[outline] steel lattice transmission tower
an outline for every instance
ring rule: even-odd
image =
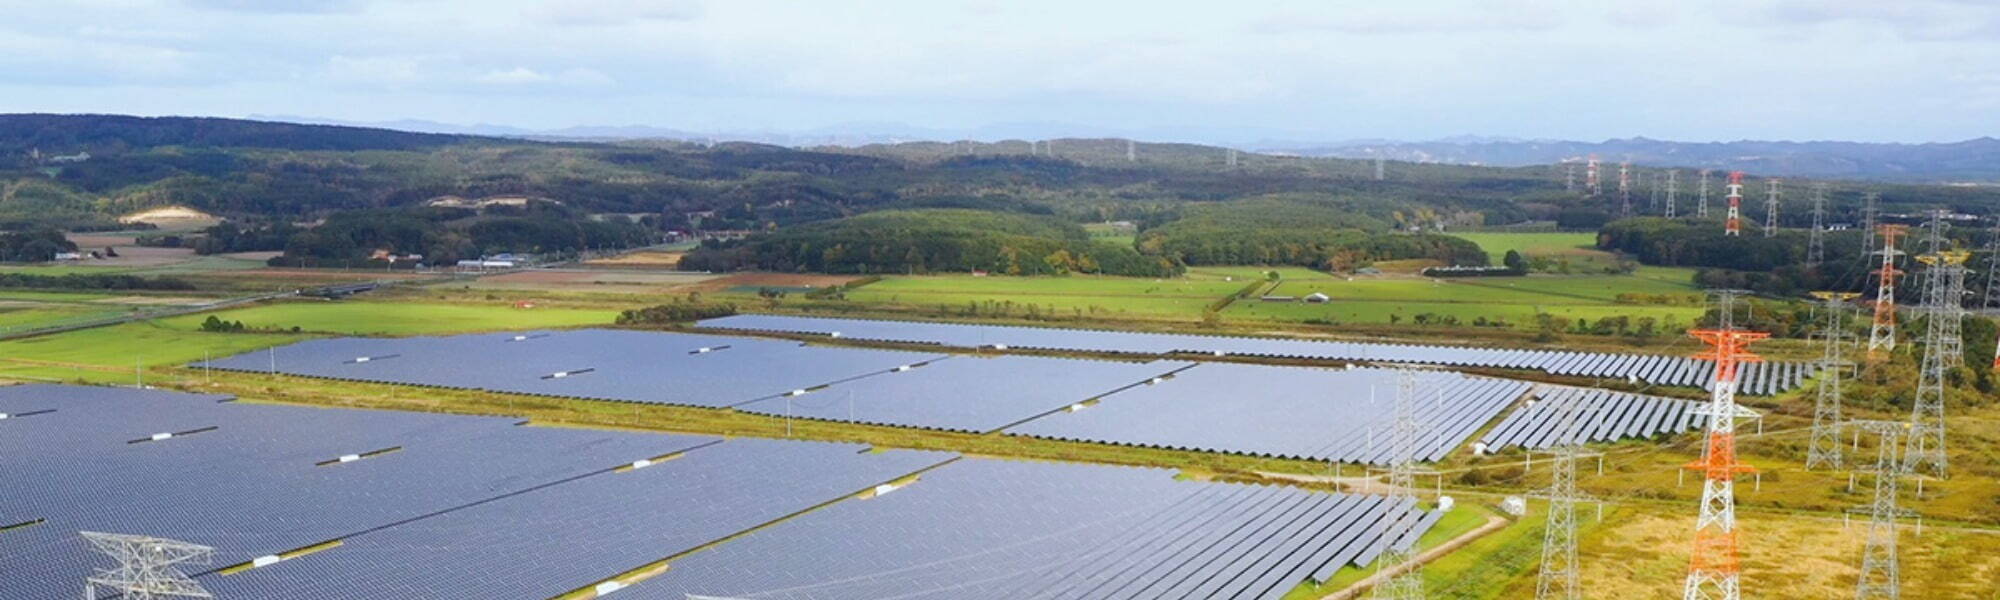
[[[1736,291],[1717,291],[1720,322],[1718,328],[1691,330],[1691,335],[1709,344],[1713,349],[1697,357],[1713,361],[1714,367],[1710,404],[1701,411],[1709,417],[1703,457],[1686,467],[1702,471],[1705,479],[1689,572],[1684,583],[1683,600],[1736,600],[1740,598],[1740,559],[1733,482],[1737,474],[1752,472],[1753,468],[1737,461],[1734,433],[1737,418],[1755,415],[1738,406],[1734,400],[1739,363],[1758,362],[1761,358],[1747,351],[1748,344],[1767,337],[1767,333],[1737,329],[1732,322]]]
[[[1862,248],[1864,253],[1875,247],[1876,243],[1878,209],[1877,204],[1879,199],[1879,195],[1871,192],[1864,195],[1863,218],[1863,231],[1864,239]]]
[[[2000,306],[2000,222],[1996,222],[1995,226],[1989,233],[1989,239],[1986,249],[1988,268],[1985,281],[1984,296],[1980,307],[1990,310]],[[1993,360],[1992,368],[2000,371],[2000,343],[1996,343],[1996,351]]]
[[[1374,179],[1377,181],[1381,181],[1385,179],[1385,159],[1378,155],[1375,160],[1374,169]]]
[[[1815,183],[1813,187],[1812,203],[1812,228],[1810,232],[1807,260],[1808,265],[1819,265],[1825,261],[1824,233],[1825,228],[1826,202],[1826,185],[1822,183]]]
[[[1416,411],[1420,387],[1416,371],[1403,370],[1398,373],[1398,390],[1393,403],[1393,414],[1388,437],[1391,465],[1389,474],[1386,507],[1391,513],[1383,522],[1383,532],[1379,541],[1383,548],[1377,559],[1378,575],[1399,568],[1403,570],[1378,582],[1371,590],[1371,598],[1379,600],[1420,600],[1425,597],[1421,575],[1414,560],[1414,543],[1407,546],[1397,543],[1414,531],[1419,517],[1416,510],[1415,484],[1417,439],[1422,430]]]
[[[1601,193],[1601,186],[1600,163],[1599,158],[1593,154],[1588,157],[1586,169],[1586,186],[1587,194],[1591,197],[1598,197]]]
[[[96,591],[99,586],[113,591],[126,600],[152,600],[162,598],[214,598],[201,585],[179,570],[179,565],[206,565],[212,560],[213,548],[167,539],[145,536],[84,531],[79,533],[97,552],[110,556],[119,563],[116,568],[99,570],[85,580],[85,598],[98,598]]]
[[[1580,600],[1582,596],[1577,550],[1577,533],[1576,506],[1579,502],[1592,500],[1576,489],[1576,463],[1587,437],[1581,433],[1581,413],[1594,411],[1596,407],[1584,406],[1583,395],[1572,395],[1555,406],[1558,413],[1558,442],[1548,450],[1554,455],[1550,463],[1551,485],[1543,494],[1549,503],[1536,590],[1536,600]]]
[[[1727,191],[1726,197],[1728,208],[1727,217],[1725,223],[1725,236],[1740,236],[1740,210],[1742,197],[1741,192],[1743,186],[1741,182],[1743,173],[1739,171],[1735,171],[1730,174],[1729,182],[1726,187]]]
[[[1667,174],[1666,201],[1664,213],[1665,217],[1671,219],[1676,217],[1677,207],[1677,170],[1670,170]]]
[[[1575,175],[1575,164],[1571,159],[1566,159],[1562,161],[1565,168],[1564,179],[1564,188],[1566,193],[1575,193],[1577,189]]]
[[[1904,254],[1895,247],[1896,240],[1908,229],[1903,225],[1885,224],[1876,227],[1883,241],[1882,249],[1874,253],[1882,256],[1880,267],[1874,272],[1878,277],[1878,289],[1874,303],[1873,318],[1867,348],[1867,355],[1870,360],[1879,360],[1886,357],[1886,353],[1893,351],[1896,344],[1896,280],[1903,272],[1895,266],[1896,258]]]
[[[1654,172],[1649,176],[1644,176],[1648,184],[1648,206],[1647,211],[1650,213],[1660,213],[1660,196],[1662,175],[1658,172]]]
[[[1945,250],[1942,211],[1934,211],[1930,220],[1927,241],[1932,251],[1916,258],[1926,265],[1924,311],[1927,315],[1925,346],[1910,420],[1911,428],[1905,452],[1906,470],[1913,473],[1926,470],[1939,477],[1945,476],[1948,464],[1946,453],[1944,401],[1947,369],[1952,366],[1955,355],[1962,364],[1962,337],[1960,329],[1962,314],[1963,264],[1970,254],[1957,250]]]
[[[1780,180],[1776,178],[1767,179],[1766,219],[1763,234],[1767,238],[1776,236],[1778,228],[1780,185]]]
[[[1821,332],[1823,352],[1819,365],[1822,374],[1817,385],[1813,422],[1806,463],[1807,470],[1824,467],[1837,469],[1842,466],[1843,459],[1839,437],[1843,423],[1841,382],[1844,370],[1852,364],[1842,359],[1843,348],[1851,337],[1846,328],[1846,313],[1849,303],[1861,296],[1856,292],[1815,291],[1812,295],[1821,300],[1826,312],[1826,321]]]
[[[1854,421],[1851,426],[1880,434],[1877,459],[1872,469],[1863,470],[1875,476],[1873,502],[1862,509],[1870,516],[1855,594],[1855,600],[1900,600],[1900,565],[1898,545],[1898,519],[1915,514],[1899,505],[1900,480],[1906,473],[1898,452],[1902,444],[1899,438],[1909,428],[1909,423],[1886,421]]]
[[[1632,215],[1630,176],[1630,160],[1620,163],[1618,175],[1618,190],[1621,202],[1621,214],[1628,217]]]
[[[1708,216],[1709,194],[1709,176],[1712,170],[1706,169],[1702,169],[1699,175],[1699,186],[1697,210],[1696,214],[1697,218],[1705,218]]]

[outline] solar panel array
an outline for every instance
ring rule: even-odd
[[[1383,497],[1309,492],[1288,488],[1175,481],[1170,471],[1121,467],[972,460],[963,460],[926,474],[907,488],[866,500],[842,502],[674,562],[666,572],[619,594],[636,599],[681,600],[691,597],[787,599],[1182,598],[1276,599],[1307,578],[1323,581],[1344,565],[1368,563],[1379,553],[1383,516],[1413,507],[1389,504]],[[1404,546],[1430,528],[1442,513],[1424,514],[1415,533],[1401,539]]]
[[[1106,352],[1154,356],[1183,354],[1252,356],[1464,367],[1531,369],[1559,375],[1622,379],[1664,385],[1702,387],[1712,376],[1713,362],[1681,357],[1544,350],[1504,349],[1156,333],[769,315],[738,315],[701,321],[703,327],[729,330],[841,336],[846,338],[959,347],[1005,347]],[[1795,388],[1814,371],[1809,363],[1751,364],[1739,372],[1740,392],[1747,394],[1772,394]]]
[[[0,496],[0,526],[30,524],[0,531],[0,598],[73,597],[81,578],[110,561],[89,551],[75,532],[97,530],[168,537],[216,547],[215,567],[194,572],[199,581],[222,598],[547,598],[672,558],[667,574],[631,588],[635,598],[661,594],[689,580],[705,586],[809,581],[786,598],[879,598],[898,581],[970,586],[984,597],[1275,597],[1305,576],[1325,577],[1341,566],[1373,560],[1381,518],[1392,510],[1376,498],[1279,488],[1178,481],[1162,470],[963,459],[941,452],[870,451],[861,445],[515,426],[507,419],[236,403],[214,396],[71,386],[0,387],[0,476],[11,492]],[[1002,572],[1011,565],[1069,569],[1029,573],[1038,590],[1002,588],[1031,582]],[[862,574],[887,576],[890,587],[841,587],[839,581]],[[921,479],[894,492],[879,487],[914,475]],[[254,559],[262,563],[238,573],[219,568]],[[278,560],[277,554],[328,543],[316,551]],[[971,560],[980,550],[996,560]]]
[[[1482,438],[1481,443],[1491,452],[1517,446],[1532,449],[1544,449],[1563,443],[1562,408],[1568,405],[1576,410],[1577,441],[1596,442],[1648,437],[1664,433],[1676,433],[1707,427],[1708,417],[1697,412],[1708,404],[1703,402],[1600,390],[1560,387],[1542,389],[1538,400],[1516,409]]]
[[[782,340],[613,330],[578,330],[555,332],[465,335],[441,337],[319,339],[207,362],[216,369],[256,372],[270,371],[333,379],[485,390],[498,392],[658,404],[724,407],[845,380],[890,372],[897,367],[939,358],[932,354],[852,348],[829,348]]]
[[[1383,369],[1327,369],[1212,363],[1183,370],[1168,380],[1110,395],[1093,406],[1032,421],[1007,429],[1009,434],[1164,448],[1203,450],[1289,458],[1387,464],[1386,434],[1397,386],[1396,371]],[[1523,395],[1530,384],[1495,378],[1471,377],[1449,372],[1425,372],[1420,375],[1425,395],[1417,404],[1417,417],[1422,424],[1418,450],[1421,460],[1439,460]]]
[[[989,432],[1124,389],[1190,366],[1186,363],[1163,361],[1139,363],[1013,356],[986,357],[956,356],[879,376],[855,379],[835,384],[806,396],[764,399],[739,406],[739,410],[773,415],[826,420],[974,432]]]

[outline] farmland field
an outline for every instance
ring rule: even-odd
[[[847,292],[852,302],[927,307],[962,307],[972,303],[994,302],[1037,306],[1039,310],[1150,319],[1197,320],[1206,306],[1243,288],[1248,282],[1240,278],[1231,281],[1223,277],[1193,277],[1173,279],[1157,279],[1078,275],[1062,277],[977,277],[969,275],[897,276]]]
[[[199,324],[211,314],[225,320],[240,321],[251,329],[289,329],[295,326],[307,332],[375,335],[409,335],[455,333],[488,330],[527,329],[611,324],[617,316],[617,311],[541,307],[525,309],[502,305],[436,304],[343,301],[339,302],[284,302],[203,314],[181,316],[158,321],[161,327],[187,331],[199,330]]]

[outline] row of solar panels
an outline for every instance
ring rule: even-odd
[[[1505,349],[1135,332],[768,315],[737,315],[702,321],[700,326],[727,330],[826,335],[869,340],[961,347],[1005,347],[1104,352],[1154,356],[1173,355],[1230,355],[1466,367],[1484,367],[1539,370],[1560,375],[1622,379],[1664,385],[1701,386],[1712,377],[1713,362],[1676,357],[1565,351]],[[1794,388],[1811,372],[1808,365],[1788,363],[1741,370],[1741,393],[1770,394]]]
[[[1677,433],[1706,427],[1709,419],[1702,411],[1708,404],[1703,402],[1600,390],[1560,387],[1541,389],[1537,400],[1513,412],[1483,437],[1480,443],[1489,451],[1498,451],[1510,447],[1541,449],[1563,444],[1566,430],[1574,432],[1571,442],[1596,442]],[[1566,417],[1564,411],[1575,411]]]
[[[1300,581],[1326,581],[1340,566],[1370,563],[1379,552],[1382,524],[1390,513],[1409,510],[1380,497],[1306,492],[1290,488],[1174,483],[1165,471],[1076,465],[963,461],[927,474],[911,488],[864,502],[844,502],[678,561],[663,576],[633,589],[635,598],[671,600],[705,597],[774,599],[848,598],[999,599],[1032,598],[1124,599],[1179,598],[1253,599],[1282,597]],[[1428,530],[1442,512],[1424,514],[1415,531]],[[1416,536],[1405,536],[1399,544],[1406,548]],[[966,530],[966,521],[989,525]]]
[[[1387,438],[1398,384],[1396,371],[1376,369],[1343,370],[1214,363],[1188,368],[1162,384],[1131,389],[1105,398],[1099,404],[1034,420],[1007,429],[1008,434],[1151,447],[1199,450],[1290,458],[1378,464],[1392,463]],[[1419,460],[1439,460],[1522,396],[1529,386],[1525,383],[1444,372],[1418,373],[1420,395],[1414,406],[1421,434],[1415,451]]]
[[[869,451],[858,445],[529,427],[489,418],[232,403],[217,397],[149,391],[59,386],[0,387],[0,439],[0,478],[11,483],[0,504],[0,598],[72,597],[86,575],[113,565],[78,538],[83,529],[160,536],[216,547],[216,562],[187,570],[220,598],[548,598],[583,588],[607,592],[630,585],[631,597],[683,598],[684,590],[759,597],[881,598],[887,590],[927,597],[1169,597],[1278,598],[1298,582],[1375,558],[1384,519],[1414,508],[1383,506],[1380,498],[1178,480],[1164,470],[959,459],[945,452]],[[644,581],[621,574],[658,574],[658,561],[673,557],[664,574]],[[1428,512],[1406,544],[1438,519]]]
[[[470,335],[441,338],[321,339],[211,362],[218,369],[265,370],[275,361],[280,372],[309,376],[636,402],[665,402],[720,407],[777,416],[986,433],[997,432],[1060,439],[1344,462],[1390,463],[1373,432],[1384,431],[1396,385],[1388,370],[1349,370],[1157,361],[1142,363],[1019,356],[945,356],[855,348],[806,346],[791,341],[648,332],[582,330],[537,334]],[[1429,400],[1418,403],[1426,434],[1418,450],[1420,460],[1438,460],[1505,409],[1528,388],[1523,383],[1440,372],[1425,373]]]

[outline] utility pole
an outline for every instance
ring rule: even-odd
[[[1699,176],[1700,181],[1699,186],[1697,212],[1696,217],[1705,219],[1708,215],[1709,195],[1709,176],[1712,170],[1706,169],[1701,169]]]
[[[1900,479],[1905,475],[1904,466],[1897,455],[1900,445],[1899,437],[1909,427],[1908,423],[1888,421],[1854,421],[1851,426],[1880,434],[1874,468],[1861,471],[1873,473],[1875,477],[1873,503],[1863,508],[1870,516],[1855,594],[1855,600],[1900,600],[1900,571],[1898,543],[1898,519],[1914,514],[1899,506]]]
[[[1807,264],[1815,266],[1823,263],[1825,259],[1824,241],[1826,192],[1826,183],[1814,183],[1812,201],[1813,205],[1811,215],[1812,219],[1807,260]]]
[[[1677,207],[1677,170],[1669,170],[1667,174],[1666,201],[1664,215],[1667,219],[1672,219],[1676,217]]]
[[[1895,247],[1896,239],[1905,233],[1907,229],[1904,225],[1884,224],[1877,227],[1883,242],[1882,250],[1874,252],[1882,256],[1880,267],[1874,272],[1878,277],[1878,289],[1874,305],[1873,317],[1867,349],[1867,358],[1872,361],[1884,359],[1887,353],[1894,350],[1896,343],[1896,278],[1904,273],[1895,266],[1896,258],[1904,254]]]
[[[1558,442],[1548,450],[1554,455],[1550,461],[1551,483],[1544,495],[1549,502],[1535,600],[1581,600],[1582,592],[1577,554],[1577,525],[1575,508],[1578,503],[1590,499],[1579,492],[1576,486],[1576,462],[1586,438],[1582,433],[1580,413],[1594,411],[1596,407],[1583,407],[1583,395],[1570,395],[1554,408],[1559,411]]]
[[[1726,187],[1727,191],[1726,199],[1728,204],[1728,210],[1725,225],[1725,235],[1731,237],[1740,236],[1740,209],[1742,196],[1741,191],[1743,186],[1741,182],[1743,173],[1739,171],[1735,171],[1730,174],[1729,182]]]
[[[1963,264],[1969,255],[1963,251],[1945,249],[1943,210],[1932,211],[1928,226],[1927,241],[1930,251],[1916,258],[1926,266],[1924,311],[1927,315],[1926,339],[1910,421],[1911,429],[1905,452],[1905,470],[1914,473],[1925,470],[1940,478],[1945,476],[1948,464],[1946,452],[1944,401],[1947,369],[1952,366],[1954,354],[1962,363],[1962,339],[1959,326],[1962,315]]]
[[[1685,467],[1702,471],[1705,479],[1689,572],[1684,583],[1683,600],[1739,600],[1741,596],[1739,548],[1733,485],[1735,475],[1755,471],[1751,466],[1737,462],[1734,434],[1736,418],[1755,415],[1737,405],[1734,400],[1739,363],[1761,361],[1760,357],[1747,351],[1747,345],[1770,335],[1736,328],[1733,323],[1734,300],[1739,290],[1715,291],[1720,318],[1718,328],[1691,330],[1689,334],[1711,345],[1712,349],[1696,357],[1713,361],[1714,368],[1710,404],[1701,411],[1709,417],[1703,457]]]
[[[1416,450],[1417,437],[1422,429],[1416,417],[1419,387],[1415,371],[1403,370],[1398,372],[1398,391],[1394,401],[1392,421],[1389,434],[1391,468],[1388,479],[1387,501],[1383,504],[1391,514],[1383,522],[1383,534],[1379,541],[1383,548],[1377,559],[1378,576],[1392,569],[1407,568],[1378,582],[1371,590],[1371,598],[1378,600],[1420,600],[1425,597],[1422,578],[1415,560],[1415,545],[1403,546],[1397,542],[1413,533],[1418,517],[1415,492]]]
[[[119,563],[115,569],[99,569],[84,581],[85,599],[98,599],[97,588],[103,587],[128,600],[153,600],[161,598],[214,598],[201,585],[181,571],[177,565],[208,565],[212,559],[213,548],[174,540],[144,536],[83,531],[79,533],[95,551],[109,556]]]
[[[1767,199],[1766,203],[1767,215],[1763,235],[1768,238],[1774,237],[1778,229],[1779,197],[1780,180],[1776,178],[1767,179]]]
[[[1842,466],[1841,444],[1839,438],[1842,426],[1842,395],[1841,382],[1846,368],[1852,364],[1843,360],[1842,353],[1843,347],[1851,336],[1846,329],[1846,310],[1850,302],[1861,295],[1855,292],[1814,291],[1811,295],[1821,300],[1826,314],[1826,321],[1821,332],[1823,353],[1820,363],[1821,376],[1817,384],[1813,423],[1806,464],[1808,470],[1824,467],[1837,469]]]

